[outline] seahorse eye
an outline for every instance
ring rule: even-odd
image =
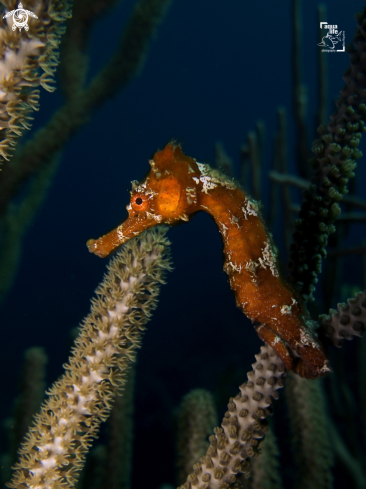
[[[139,212],[148,210],[149,206],[149,202],[147,197],[144,195],[138,194],[134,196],[133,196],[131,200],[131,205],[134,210]]]

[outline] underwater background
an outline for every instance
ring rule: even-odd
[[[32,346],[42,346],[48,355],[47,386],[63,373],[62,366],[67,360],[72,342],[71,332],[89,312],[90,300],[105,271],[107,260],[89,254],[85,244],[88,239],[102,236],[126,218],[132,180],[141,180],[149,170],[148,159],[172,139],[182,144],[185,153],[203,163],[215,164],[215,144],[220,140],[233,162],[233,175],[239,179],[241,174],[240,155],[248,133],[260,119],[265,124],[265,141],[261,174],[261,197],[263,216],[268,217],[270,210],[270,183],[268,175],[272,165],[278,106],[284,107],[287,113],[287,144],[289,173],[297,174],[295,147],[297,134],[293,114],[293,29],[290,0],[253,2],[202,0],[173,0],[150,45],[142,69],[119,93],[90,115],[90,119],[62,149],[61,160],[42,206],[22,240],[22,251],[15,280],[0,308],[2,393],[0,407],[0,419],[9,418],[17,392],[24,350]],[[235,396],[261,345],[252,325],[237,308],[222,266],[222,241],[215,224],[208,215],[200,213],[188,223],[171,228],[168,234],[172,244],[173,269],[162,288],[158,307],[150,322],[137,358],[134,425],[134,460],[141,461],[133,471],[132,487],[158,489],[162,483],[175,484],[174,413],[183,395],[197,387],[209,389],[216,398],[220,420],[230,396]],[[308,87],[307,121],[309,151],[316,134],[315,116],[318,104],[317,58],[319,53],[319,27],[315,0],[306,0],[302,5],[302,63],[303,81]],[[95,25],[88,50],[90,66],[88,78],[98,72],[115,49],[135,2],[124,0]],[[353,17],[365,4],[358,0],[331,0],[323,2],[327,7],[327,21],[345,32],[346,44],[352,41],[356,23]],[[366,286],[361,254],[344,256],[334,303],[325,306],[334,307],[349,296],[341,296],[342,286],[362,290]],[[342,75],[350,63],[347,52],[326,53],[328,66],[328,111],[333,113],[335,100],[343,84]],[[64,100],[60,88],[54,93],[41,92],[40,110],[36,115],[31,133],[43,126]],[[365,234],[365,220],[352,224],[342,244],[344,248],[360,245]],[[347,371],[352,389],[356,384],[357,370],[355,341],[346,345]],[[271,230],[286,264],[286,251],[282,243],[284,217],[279,211]],[[365,166],[363,157],[358,163],[354,187],[355,195],[365,198]],[[292,487],[292,465],[285,447],[281,459],[286,487]],[[278,439],[287,420],[277,419],[275,406],[275,431]],[[335,472],[334,488],[349,482],[344,474]],[[319,307],[324,303],[321,280],[316,295]],[[6,453],[6,435],[2,433],[1,452]],[[300,203],[300,193],[292,193],[295,202]],[[365,151],[364,140],[359,149]]]

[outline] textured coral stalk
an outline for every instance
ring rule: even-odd
[[[14,14],[10,13],[18,8],[18,0],[3,0],[1,3],[6,7],[4,26],[0,28],[0,127],[1,131],[0,144],[0,164],[5,160],[9,160],[11,151],[16,144],[15,139],[22,134],[24,129],[30,129],[31,115],[32,110],[38,110],[39,90],[33,90],[40,85],[48,91],[54,91],[53,76],[57,66],[59,53],[58,48],[61,36],[65,31],[64,23],[66,19],[71,17],[71,0],[28,0],[26,7],[34,16],[28,16],[27,28],[19,29],[14,23]]]
[[[285,391],[287,398],[292,435],[291,442],[291,447],[297,467],[296,488],[301,489],[331,489],[333,485],[332,467],[333,463],[333,451],[330,443],[328,422],[323,387],[319,379],[311,381],[290,373],[286,383]]]
[[[206,454],[194,467],[194,472],[188,476],[187,482],[178,489],[226,489],[236,482],[236,475],[242,472],[249,474],[250,459],[258,449],[260,441],[268,430],[266,419],[272,412],[271,407],[272,401],[279,396],[277,390],[283,386],[283,378],[285,374],[285,368],[283,362],[277,354],[269,345],[261,346],[261,351],[256,357],[256,361],[253,365],[253,370],[248,373],[248,381],[240,387],[240,392],[235,398],[231,398],[221,428],[214,428],[215,435],[210,436],[210,446]]]
[[[323,334],[328,338],[335,347],[340,347],[344,344],[345,340],[351,340],[356,336],[361,337],[366,329],[366,291],[355,293],[355,297],[347,300],[347,303],[339,303],[337,306],[337,310],[331,308],[328,315],[320,315],[319,318]]]
[[[139,0],[135,6],[115,52],[104,68],[98,72],[88,85],[80,93],[80,85],[84,76],[82,72],[85,65],[77,54],[62,61],[63,65],[67,64],[63,71],[67,71],[70,76],[66,76],[68,85],[66,92],[69,96],[73,92],[72,100],[60,107],[53,115],[47,124],[40,130],[18,150],[12,159],[12,164],[3,168],[7,178],[0,179],[0,215],[4,214],[9,202],[20,190],[22,186],[32,174],[44,165],[48,165],[50,160],[57,152],[61,150],[70,137],[88,121],[93,110],[121,91],[142,68],[152,39],[170,4],[170,0]],[[88,7],[89,3],[81,1],[76,8],[76,19],[69,25],[65,38],[70,39],[63,53],[75,50],[75,45],[71,48],[75,31],[84,41],[88,38],[88,34],[83,27],[84,20],[88,24],[90,18],[99,17],[98,13]],[[77,43],[76,52],[80,49]]]
[[[178,411],[177,420],[177,458],[176,462],[177,470],[177,479],[179,484],[183,484],[192,469],[193,464],[197,462],[206,452],[208,447],[208,437],[218,422],[218,418],[214,399],[211,393],[204,389],[194,389],[184,396]]]
[[[109,415],[117,390],[123,387],[130,362],[134,360],[136,350],[139,346],[146,323],[156,306],[160,283],[163,283],[164,271],[171,269],[167,252],[168,242],[164,235],[165,230],[161,228],[157,231],[144,234],[140,239],[129,242],[108,265],[109,271],[96,291],[97,297],[92,300],[91,312],[85,319],[68,364],[64,365],[66,372],[52,387],[49,392],[50,397],[43,405],[32,426],[20,451],[21,456],[16,468],[16,472],[9,486],[12,488],[63,489],[72,487],[76,481],[76,477],[83,465],[85,455],[98,431],[100,425]]]
[[[254,457],[252,460],[251,469],[251,475],[248,486],[248,489],[283,489],[282,476],[282,472],[279,461],[280,453],[277,443],[276,437],[270,426],[268,432],[261,446],[261,456]],[[245,483],[242,489],[246,489]]]
[[[328,126],[320,126],[318,130],[320,138],[314,141],[312,150],[315,156],[310,162],[314,170],[314,176],[311,187],[304,191],[302,204],[294,235],[294,243],[291,247],[290,260],[290,277],[292,284],[296,284],[304,298],[311,300],[317,281],[317,276],[321,271],[322,259],[326,257],[326,247],[329,234],[335,231],[334,222],[340,211],[339,203],[342,199],[342,195],[347,193],[347,181],[354,176],[353,170],[356,166],[356,160],[363,156],[358,147],[362,134],[365,130],[366,108],[366,8],[361,12],[357,16],[358,24],[353,43],[347,48],[351,61],[351,65],[345,73],[343,78],[346,84],[340,92],[340,96],[337,102],[338,109],[332,116]]]

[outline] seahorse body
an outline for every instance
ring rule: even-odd
[[[264,225],[256,202],[248,197],[234,182],[220,173],[184,154],[179,146],[169,143],[164,149],[156,153],[150,162],[151,170],[142,183],[132,182],[131,200],[127,208],[129,215],[127,219],[114,230],[97,240],[90,240],[86,243],[90,251],[101,257],[105,257],[117,247],[146,229],[162,223],[171,225],[182,221],[188,221],[190,217],[199,211],[205,210],[213,217],[221,233],[224,245],[224,269],[228,276],[238,306],[253,322],[261,324],[256,328],[259,336],[276,350],[288,369],[293,369],[303,377],[314,378],[324,375],[330,371],[327,358],[312,329],[312,322],[301,300],[293,289],[285,282],[278,269],[276,251],[271,238]]]

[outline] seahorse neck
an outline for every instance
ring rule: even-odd
[[[262,255],[262,250],[257,243],[264,243],[262,249],[266,246],[268,237],[260,216],[258,203],[246,196],[243,190],[234,181],[205,165],[198,164],[202,175],[199,179],[202,186],[198,198],[198,205],[200,209],[205,211],[213,217],[223,238],[225,256],[227,265],[234,269],[241,269],[247,266],[250,260],[258,260]],[[275,257],[270,268],[275,267]]]

